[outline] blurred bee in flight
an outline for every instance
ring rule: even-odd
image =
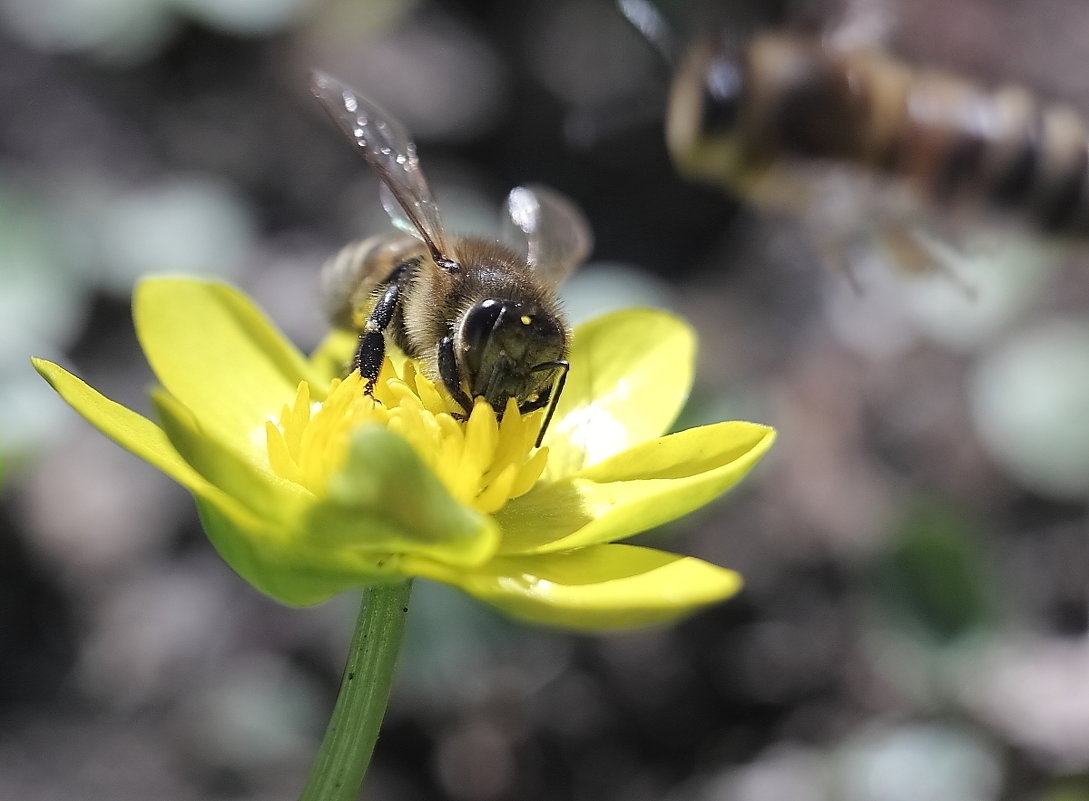
[[[319,72],[312,76],[311,91],[379,177],[381,202],[398,231],[351,243],[329,261],[323,271],[323,295],[332,324],[360,333],[354,364],[366,381],[366,393],[374,392],[388,341],[422,363],[428,376],[442,385],[468,415],[476,397],[483,397],[499,415],[513,398],[520,413],[549,408],[536,442],[540,446],[567,377],[570,333],[554,289],[588,256],[593,237],[575,205],[554,191],[539,186],[515,187],[506,200],[501,241],[448,235],[418,160],[415,145],[405,128],[379,107],[333,77]]]
[[[675,73],[667,117],[667,144],[678,169],[691,177],[715,183],[758,206],[798,217],[828,256],[853,237],[875,235],[894,250],[903,267],[941,268],[942,256],[933,241],[955,241],[971,224],[1003,222],[1050,236],[1074,239],[1089,237],[1089,131],[1083,118],[1070,108],[1042,103],[1025,89],[1010,85],[989,89],[944,71],[907,65],[869,46],[833,44],[835,38],[760,32],[739,47],[706,40],[692,47]]]

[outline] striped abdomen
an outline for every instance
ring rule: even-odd
[[[371,295],[380,284],[388,279],[400,265],[424,255],[423,245],[418,239],[402,233],[389,233],[369,237],[349,243],[327,261],[322,270],[321,281],[321,300],[328,320],[334,327],[356,331],[360,329],[371,304]]]
[[[696,50],[675,83],[668,129],[670,148],[681,167],[703,178],[725,182],[744,195],[771,167],[784,161],[815,160],[847,163],[909,182],[925,197],[941,203],[965,201],[1009,211],[1044,231],[1089,236],[1089,133],[1081,117],[1065,107],[1042,105],[1023,89],[1006,86],[990,91],[955,76],[932,70],[911,68],[878,53],[833,51],[814,39],[765,34],[752,41],[737,59],[715,49]]]

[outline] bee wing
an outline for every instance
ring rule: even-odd
[[[896,10],[889,0],[843,0],[838,17],[831,21],[824,35],[825,42],[833,48],[846,51],[862,49],[871,49],[887,45],[891,39],[898,22]]]
[[[657,50],[665,64],[672,66],[676,65],[678,49],[675,30],[662,13],[650,0],[617,0],[616,6],[620,12],[628,21],[646,40],[649,44]]]
[[[381,197],[384,207],[397,227],[423,240],[437,263],[449,253],[439,212],[420,167],[415,145],[406,129],[395,118],[336,78],[320,71],[313,71],[311,79],[311,90],[337,126],[358,149],[382,182]]]
[[[502,239],[524,257],[540,279],[551,288],[557,286],[588,256],[593,244],[592,233],[582,214],[570,200],[555,191],[539,185],[531,185],[513,188],[507,198],[502,226]]]

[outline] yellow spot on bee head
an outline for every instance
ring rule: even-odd
[[[531,324],[533,320],[530,315],[523,315],[519,318],[522,324],[527,326]]]

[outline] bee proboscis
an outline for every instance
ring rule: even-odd
[[[379,180],[381,203],[399,231],[348,245],[325,266],[323,280],[327,309],[334,324],[360,332],[355,362],[372,394],[385,354],[387,337],[407,355],[420,361],[429,377],[441,384],[468,415],[476,397],[483,397],[499,415],[512,397],[522,413],[548,407],[536,444],[540,446],[567,377],[570,333],[554,289],[588,256],[592,241],[590,230],[575,205],[556,192],[538,185],[516,187],[507,195],[501,241],[448,235],[419,163],[415,145],[405,128],[384,110],[332,76],[315,71],[310,88],[336,124],[374,170]]]

